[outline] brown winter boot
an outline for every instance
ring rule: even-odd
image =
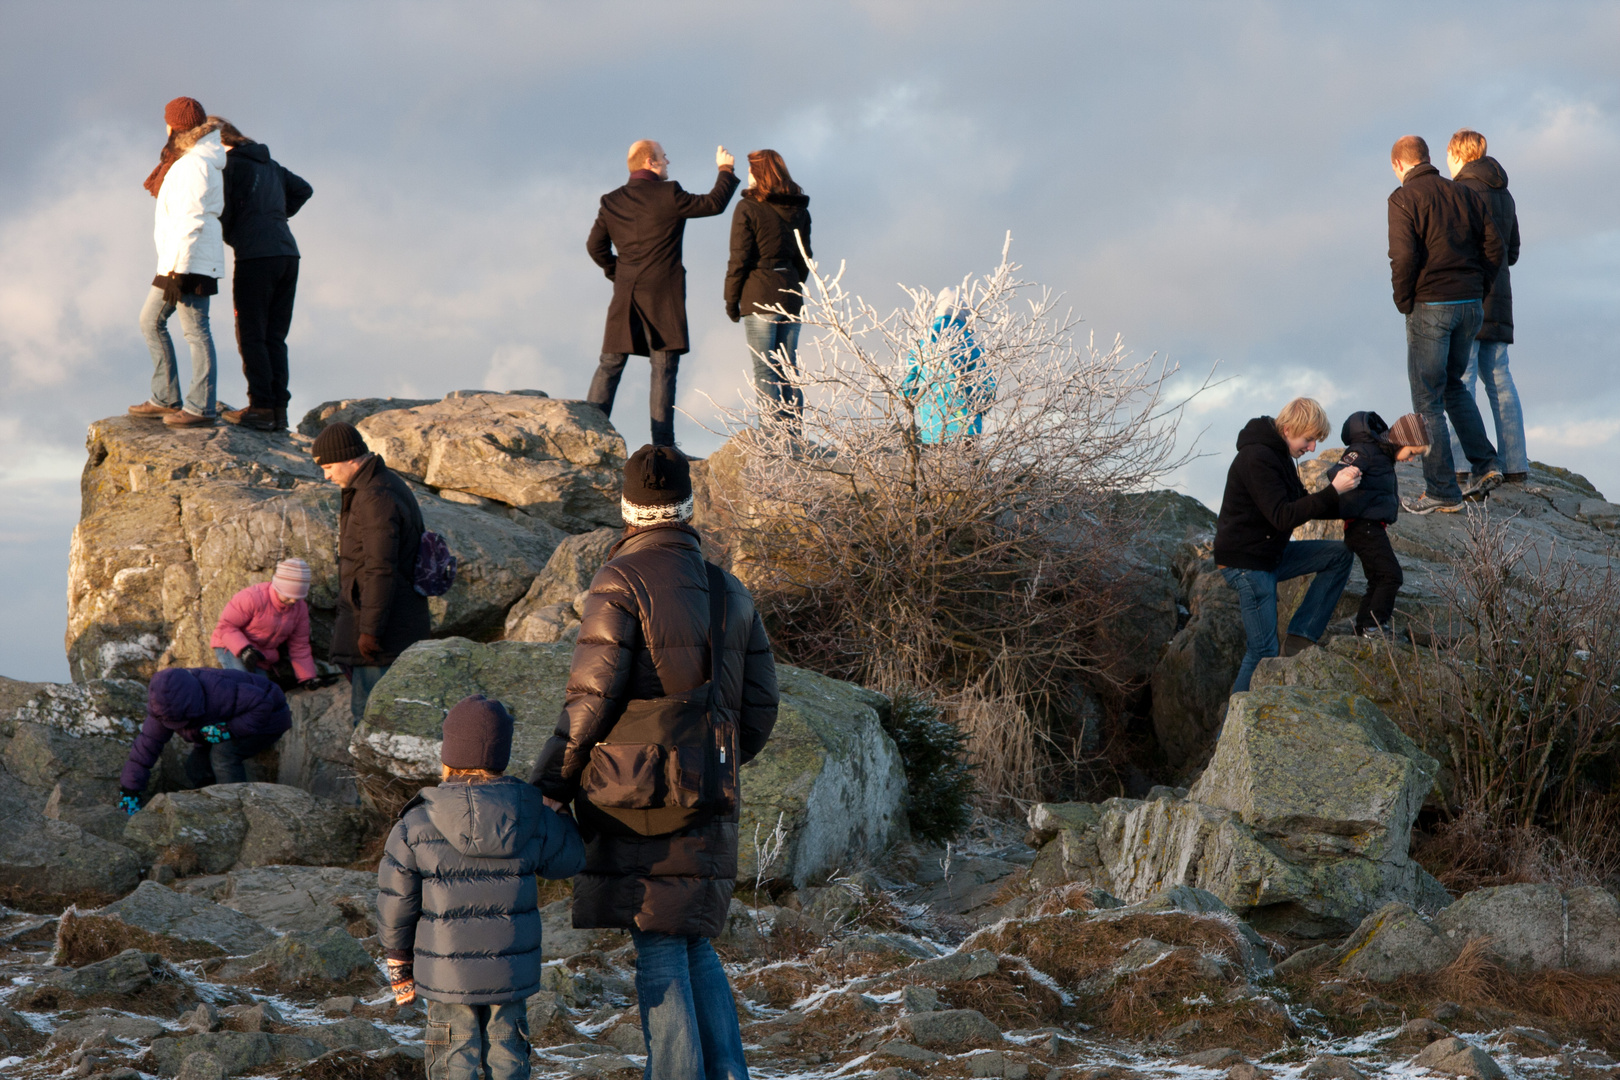
[[[228,423],[261,431],[274,431],[275,412],[273,409],[259,408],[249,406],[241,409],[225,410],[221,414]]]
[[[274,410],[274,421],[271,430],[278,432],[284,432],[288,430],[288,413],[286,407],[279,407]]]
[[[1316,646],[1317,642],[1304,636],[1288,633],[1281,647],[1281,656],[1286,657],[1292,657],[1312,647]]]

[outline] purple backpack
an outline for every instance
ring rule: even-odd
[[[450,551],[444,539],[435,532],[424,531],[421,537],[414,581],[415,591],[424,596],[439,596],[447,592],[454,583],[457,565],[457,559]]]

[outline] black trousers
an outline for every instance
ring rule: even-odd
[[[679,363],[681,354],[656,350],[652,350],[649,358],[651,370],[649,397],[652,443],[659,446],[674,446],[673,412]],[[619,382],[629,354],[604,352],[600,355],[599,364],[588,393],[587,400],[597,405],[610,417]]]
[[[1344,542],[1359,558],[1368,586],[1359,608],[1355,623],[1357,633],[1378,627],[1389,627],[1396,598],[1404,579],[1400,565],[1394,552],[1384,523],[1366,519],[1353,519],[1346,522]]]
[[[249,406],[256,409],[285,409],[290,400],[286,338],[292,317],[300,259],[295,256],[271,256],[241,260],[236,263],[233,286],[237,338],[248,388]]]
[[[281,737],[280,733],[273,735],[243,735],[213,744],[195,744],[185,763],[185,772],[188,784],[193,789],[211,786],[216,783],[238,783],[247,781],[245,762],[275,745]]]

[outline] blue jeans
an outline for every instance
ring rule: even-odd
[[[649,358],[650,368],[649,406],[652,443],[656,446],[674,446],[674,407],[681,354],[651,349]],[[587,400],[601,408],[605,415],[610,416],[626,362],[629,354],[604,352],[599,355],[599,365],[588,391]]]
[[[388,666],[355,666],[344,671],[351,683],[351,708],[352,724],[357,727],[363,718],[370,694],[387,670]]]
[[[1451,503],[1461,499],[1461,490],[1456,480],[1449,438],[1445,437],[1448,416],[1476,476],[1500,467],[1496,451],[1489,442],[1476,402],[1462,383],[1475,337],[1483,322],[1482,303],[1476,301],[1460,304],[1417,304],[1406,318],[1409,381],[1414,411],[1425,418],[1432,445],[1422,462],[1428,495]]]
[[[280,733],[274,735],[256,734],[239,735],[214,744],[204,743],[194,745],[184,764],[186,779],[190,788],[197,789],[217,784],[240,783],[247,781],[246,761],[275,746],[281,737]]]
[[[519,1001],[495,1005],[464,1005],[428,1000],[424,1039],[426,1080],[528,1080],[531,1074],[529,1033],[525,1002]]]
[[[1523,415],[1519,397],[1509,368],[1508,343],[1499,341],[1476,341],[1472,345],[1468,365],[1463,377],[1465,392],[1474,401],[1476,377],[1483,381],[1493,417],[1503,471],[1509,473],[1525,473],[1529,469]],[[1466,459],[1460,443],[1454,439],[1452,449],[1454,463]]]
[[[728,980],[709,939],[630,930],[637,953],[636,985],[648,1057],[644,1078],[652,1080],[749,1080],[734,1000]]]
[[[803,393],[795,384],[797,379],[796,349],[801,325],[782,317],[755,313],[743,317],[742,322],[748,347],[752,356],[754,382],[762,418],[770,417],[783,422],[796,423],[803,407]]]
[[[1327,540],[1297,540],[1288,542],[1274,571],[1222,567],[1222,574],[1238,595],[1248,645],[1231,692],[1246,692],[1259,659],[1279,655],[1277,632],[1277,584],[1282,581],[1310,574],[1316,575],[1290,622],[1287,633],[1315,640],[1320,638],[1342,594],[1352,566],[1353,553],[1343,542]]]
[[[217,360],[209,322],[209,296],[183,295],[178,306],[164,302],[162,289],[153,286],[140,312],[139,323],[153,360],[154,369],[151,385],[151,401],[169,407],[181,407],[194,414],[211,417],[216,414]],[[168,319],[178,310],[180,316],[181,329],[190,349],[192,371],[190,385],[183,395],[180,386],[174,345],[167,328]]]

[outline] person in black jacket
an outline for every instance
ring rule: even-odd
[[[689,465],[674,448],[643,446],[626,465],[621,507],[628,528],[590,584],[557,730],[538,755],[530,778],[553,805],[573,802],[586,843],[586,866],[573,885],[573,923],[577,928],[628,928],[637,951],[637,990],[649,1057],[647,1075],[665,1080],[747,1076],[740,1031],[728,981],[710,942],[724,928],[737,873],[739,804],[738,769],[762,751],[777,719],[779,697],[770,642],[747,589],[736,578],[704,562],[699,534],[688,524],[694,511]],[[714,670],[719,669],[711,713],[706,704]],[[686,701],[704,708],[695,719]],[[720,633],[710,633],[718,613]]]
[[[811,256],[809,199],[793,180],[779,152],[767,149],[749,153],[750,183],[733,213],[730,260],[724,290],[726,313],[733,322],[741,321],[753,362],[754,382],[762,417],[792,423],[800,414],[804,398],[797,384],[796,348],[800,326],[796,319],[804,299],[799,290],[808,275],[807,257]]]
[[[1508,176],[1495,158],[1486,156],[1487,142],[1483,134],[1464,128],[1453,135],[1447,149],[1448,165],[1455,183],[1480,195],[1488,206],[1492,222],[1505,243],[1505,258],[1483,302],[1483,323],[1471,348],[1470,359],[1463,381],[1466,393],[1473,400],[1476,374],[1484,383],[1493,416],[1505,482],[1522,483],[1527,479],[1528,461],[1522,406],[1508,365],[1508,345],[1514,341],[1510,267],[1517,262],[1520,250],[1520,234],[1515,201],[1508,189]],[[1453,461],[1462,461],[1461,445],[1453,445]]]
[[[450,709],[442,725],[442,783],[422,789],[402,810],[387,840],[378,871],[379,936],[396,1002],[404,1006],[420,995],[427,1000],[424,1046],[428,1080],[524,1080],[531,1075],[525,1000],[541,990],[542,934],[536,875],[557,881],[577,873],[585,863],[579,832],[571,820],[547,807],[536,788],[504,773],[510,758],[514,719],[502,703],[473,694]]]
[[[224,240],[236,254],[232,289],[237,338],[248,389],[248,406],[222,413],[228,422],[267,431],[286,431],[289,381],[286,339],[290,326],[301,256],[287,223],[314,193],[311,185],[271,159],[267,146],[249,139],[228,123],[222,130],[222,140],[229,149],[224,170],[224,207],[220,216]]]
[[[1355,467],[1346,467],[1321,492],[1307,493],[1297,473],[1294,459],[1314,450],[1318,441],[1330,431],[1323,408],[1312,399],[1296,398],[1281,410],[1275,420],[1264,416],[1251,419],[1237,437],[1237,455],[1229,468],[1212,551],[1218,567],[1239,597],[1247,644],[1232,692],[1247,691],[1259,659],[1278,655],[1277,622],[1277,586],[1280,581],[1311,574],[1316,575],[1289,625],[1284,655],[1292,655],[1310,646],[1322,635],[1343,591],[1354,557],[1341,541],[1289,539],[1294,529],[1310,520],[1339,517],[1339,495],[1356,487],[1361,475]]]
[[[686,219],[722,214],[737,186],[733,156],[722,147],[716,149],[717,181],[709,194],[689,194],[668,177],[669,160],[658,142],[640,139],[628,151],[629,182],[601,198],[599,212],[587,241],[587,252],[614,285],[598,367],[586,398],[610,416],[623,369],[629,355],[649,356],[651,371],[649,410],[653,445],[674,446],[674,407],[679,357],[689,351],[682,244]]]
[[[1368,584],[1356,617],[1356,634],[1389,634],[1396,596],[1405,579],[1386,529],[1398,519],[1400,504],[1395,464],[1427,452],[1429,440],[1422,417],[1412,414],[1403,416],[1392,430],[1375,411],[1352,413],[1341,429],[1341,438],[1347,449],[1325,475],[1330,481],[1341,471],[1351,466],[1360,470],[1362,480],[1355,490],[1340,495],[1339,509],[1344,521],[1344,543],[1359,559]]]
[[[424,525],[419,505],[409,485],[368,449],[357,428],[339,421],[324,428],[313,442],[312,453],[327,479],[343,488],[339,524],[339,592],[331,648],[331,661],[342,665],[352,684],[351,707],[354,724],[360,723],[371,690],[400,653],[432,632],[427,597],[417,590],[415,575]]]
[[[1404,136],[1391,149],[1391,167],[1402,183],[1388,198],[1389,249],[1394,304],[1405,317],[1412,407],[1436,436],[1431,452],[1424,457],[1425,496],[1404,505],[1411,513],[1455,512],[1464,495],[1454,474],[1449,441],[1441,437],[1448,415],[1473,469],[1469,495],[1482,495],[1501,483],[1502,472],[1496,450],[1488,441],[1478,407],[1462,383],[1472,345],[1483,323],[1482,302],[1504,260],[1504,244],[1481,197],[1446,179],[1429,162],[1428,144],[1418,136]]]

